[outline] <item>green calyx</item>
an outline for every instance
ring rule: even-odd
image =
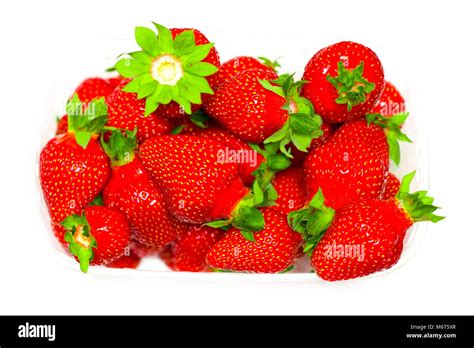
[[[107,122],[108,112],[107,106],[104,98],[95,99],[88,103],[82,103],[76,93],[68,102],[66,106],[66,112],[68,120],[68,132],[73,134],[78,145],[85,149],[92,137],[100,132]]]
[[[111,161],[112,166],[120,166],[125,165],[133,161],[138,146],[136,138],[137,130],[136,127],[133,131],[110,128],[110,132],[103,133],[100,139],[103,148],[106,153],[109,157]],[[110,135],[107,142],[105,140],[105,134]]]
[[[428,196],[426,191],[419,191],[412,193],[409,192],[409,187],[416,172],[414,171],[405,176],[402,180],[400,189],[396,196],[396,198],[402,205],[404,209],[414,222],[425,221],[430,221],[435,223],[445,218],[444,217],[433,214],[439,207],[433,205],[434,198]]]
[[[338,104],[347,104],[347,110],[351,111],[354,106],[364,103],[367,99],[367,95],[374,90],[375,84],[368,81],[363,77],[364,66],[364,62],[362,62],[354,69],[350,70],[345,67],[341,60],[338,64],[338,73],[336,77],[328,75],[326,77],[327,81],[331,83],[336,89],[338,93],[338,96],[335,101]]]
[[[94,257],[94,253],[93,249],[97,247],[97,243],[90,231],[90,226],[86,218],[84,213],[81,215],[73,214],[65,219],[61,224],[66,230],[64,237],[65,240],[68,244],[70,253],[75,256],[79,260],[81,272],[87,273],[90,263]]]
[[[210,94],[214,93],[206,78],[218,71],[217,67],[209,63],[201,61],[207,56],[214,45],[210,43],[202,45],[196,45],[194,33],[191,29],[178,34],[173,40],[171,31],[163,26],[153,22],[159,34],[156,34],[153,30],[143,27],[136,27],[135,32],[136,40],[142,51],[128,53],[128,57],[119,59],[115,66],[116,70],[123,76],[133,80],[125,86],[123,90],[129,92],[137,93],[139,99],[146,98],[145,117],[156,110],[160,104],[169,104],[172,100],[179,104],[185,113],[191,114],[191,104],[202,104],[201,96],[203,93]]]
[[[314,113],[313,107],[310,101],[300,95],[301,88],[307,81],[294,81],[293,75],[285,74],[272,81],[260,80],[260,84],[267,89],[286,99],[283,109],[287,110],[289,114],[288,120],[282,128],[266,139],[264,140],[264,144],[278,144],[280,151],[288,157],[293,158],[291,153],[286,146],[291,143],[300,151],[306,152],[313,139],[320,137],[323,133],[321,129],[322,120],[320,116]]]
[[[257,198],[255,197],[255,193],[250,193],[243,199],[239,203],[232,213],[232,217],[228,220],[218,220],[206,223],[205,225],[215,228],[220,228],[226,230],[232,227],[239,229],[244,237],[254,243],[255,239],[252,233],[260,231],[263,229],[265,224],[263,215],[257,207]]]
[[[102,194],[99,194],[92,202],[87,205],[90,206],[104,206],[104,202],[103,199]]]
[[[322,191],[320,188],[307,206],[297,211],[291,212],[288,215],[288,223],[293,230],[301,234],[305,242],[304,252],[311,252],[315,247],[331,224],[334,218],[335,210],[324,205],[324,196]]]
[[[407,111],[390,116],[383,116],[379,114],[370,114],[366,115],[366,119],[369,124],[373,123],[385,129],[387,140],[389,147],[389,154],[390,158],[397,166],[400,164],[401,154],[399,142],[401,141],[410,143],[412,142],[408,136],[401,131],[401,125],[405,122],[409,115]]]
[[[252,186],[255,202],[258,207],[266,207],[275,205],[275,201],[278,197],[278,194],[272,183],[276,173],[291,167],[291,160],[285,155],[279,151],[279,144],[275,143],[263,144],[263,148],[256,144],[248,144],[252,149],[264,157],[264,160],[256,170],[252,173],[255,179]]]

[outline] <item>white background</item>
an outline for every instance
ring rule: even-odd
[[[268,1],[119,1],[2,1],[0,12],[0,70],[1,126],[0,188],[0,314],[353,314],[474,314],[473,282],[474,250],[472,163],[474,113],[473,34],[473,8],[469,1]],[[113,55],[134,49],[125,39],[132,38],[134,25],[148,26],[151,20],[170,26],[199,28],[214,42],[224,60],[240,54],[283,56],[285,67],[300,72],[311,55],[325,45],[344,40],[359,41],[374,49],[384,64],[387,78],[416,96],[416,117],[423,118],[423,128],[429,139],[430,193],[442,207],[447,219],[428,228],[421,247],[402,268],[383,276],[336,284],[308,281],[295,281],[288,277],[278,282],[267,276],[251,279],[214,274],[211,278],[165,276],[85,275],[66,268],[57,261],[38,211],[36,170],[42,132],[53,125],[51,94],[58,93],[67,96],[71,90],[54,91],[55,81],[70,81],[71,88],[84,77],[101,73],[107,64],[113,64]]]

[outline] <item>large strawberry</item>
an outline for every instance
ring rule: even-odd
[[[170,247],[169,254],[165,257],[165,261],[170,268],[176,271],[198,272],[205,271],[208,269],[206,262],[206,255],[213,245],[219,241],[224,236],[224,231],[206,226],[196,226],[190,226],[187,231],[180,236]]]
[[[100,146],[98,139],[98,133],[105,123],[107,116],[107,108],[103,99],[95,100],[89,103],[86,109],[76,96],[71,99],[67,106],[68,120],[68,133],[59,135],[48,142],[41,152],[40,157],[40,177],[41,185],[52,223],[56,225],[54,229],[56,235],[61,242],[64,231],[58,224],[71,214],[80,214],[85,206],[89,204],[101,191],[110,174],[110,166],[109,159]]]
[[[334,44],[319,51],[313,56],[306,66],[303,78],[307,82],[302,89],[302,94],[312,102],[316,112],[326,121],[333,123],[338,123],[361,117],[370,112],[382,93],[384,86],[384,72],[380,61],[374,52],[361,44],[346,41]]]
[[[144,116],[148,116],[160,107],[159,113],[171,118],[181,117],[185,114],[192,114],[192,105],[202,105],[202,94],[214,94],[210,82],[210,76],[218,71],[219,57],[213,46],[202,33],[195,29],[170,29],[153,22],[158,32],[158,36],[153,30],[143,27],[136,27],[135,32],[136,41],[142,50],[130,53],[127,58],[122,58],[116,63],[115,67],[122,76],[133,79],[125,86],[124,91],[136,93],[139,100],[143,99],[145,107],[143,111]]]
[[[108,126],[129,130],[138,129],[137,138],[140,143],[152,137],[165,134],[169,134],[173,128],[173,124],[168,120],[164,118],[156,112],[151,114],[146,117],[144,115],[145,105],[145,101],[137,98],[137,95],[123,90],[123,88],[131,80],[124,79],[109,96],[107,100],[109,115]]]
[[[135,152],[137,147],[135,132],[127,131],[113,130],[108,141],[102,140],[103,147],[111,159],[112,173],[103,191],[103,197],[106,205],[117,208],[127,217],[132,229],[133,238],[139,242],[157,248],[163,246],[174,240],[187,229],[187,225],[174,218],[169,212],[166,206],[164,196],[160,189],[153,183],[151,178],[143,167]]]
[[[64,238],[68,245],[70,253],[75,256],[80,263],[80,270],[86,273],[88,269],[89,265],[106,265],[118,259],[123,256],[130,242],[131,234],[130,228],[125,216],[115,209],[102,206],[90,206],[85,208],[81,215],[74,214],[66,218],[62,223],[67,231]]]
[[[305,160],[304,167],[306,178],[306,185],[309,197],[313,197],[321,187],[325,195],[327,205],[336,209],[364,197],[380,198],[389,172],[389,156],[398,164],[400,157],[397,139],[410,141],[400,130],[398,124],[406,119],[406,115],[388,119],[378,115],[368,115],[367,119],[360,119],[349,121],[341,126],[326,143],[313,150]]]
[[[219,68],[219,70],[213,77],[216,86],[220,86],[227,82],[231,81],[239,74],[243,72],[248,70],[255,69],[266,70],[270,72],[276,72],[276,70],[279,66],[278,62],[272,62],[268,59],[261,57],[258,59],[253,57],[247,56],[238,56],[227,61],[222,64]]]
[[[210,116],[214,118],[226,128],[246,142],[257,143],[278,143],[282,152],[292,157],[285,146],[292,143],[302,151],[306,151],[312,140],[323,134],[320,130],[321,120],[313,111],[311,103],[300,95],[300,89],[303,82],[294,82],[292,75],[284,75],[280,77],[274,72],[261,69],[252,69],[243,72],[219,88],[208,104],[206,110]]]
[[[298,249],[301,243],[301,236],[293,231],[289,226],[284,215],[276,211],[265,207],[262,211],[265,221],[265,228],[261,231],[253,233],[253,240],[248,240],[242,235],[238,229],[234,228],[229,229],[221,240],[211,248],[207,256],[207,264],[215,269],[240,272],[263,273],[274,273],[281,272],[293,265],[296,259]]]
[[[405,112],[405,100],[401,94],[393,84],[388,81],[385,81],[385,87],[383,92],[379,100],[374,106],[371,111],[371,113],[378,113],[384,116],[390,116],[401,113]]]
[[[245,230],[260,230],[263,226],[263,219],[260,213],[254,206],[259,203],[260,197],[253,196],[244,185],[239,175],[239,168],[237,164],[227,160],[219,154],[226,150],[223,144],[207,138],[189,135],[165,135],[148,140],[140,147],[140,156],[146,169],[148,170],[164,191],[170,212],[183,221],[193,223],[202,223],[220,219],[224,225],[231,223]]]
[[[303,233],[305,240],[309,242],[309,249],[316,246],[311,258],[312,264],[318,276],[329,281],[349,279],[365,276],[378,271],[390,268],[399,260],[403,247],[403,243],[407,230],[414,222],[423,221],[437,222],[444,218],[433,214],[439,208],[433,205],[433,198],[427,196],[427,191],[420,191],[413,193],[409,193],[409,185],[415,173],[413,172],[404,177],[400,190],[395,199],[387,200],[380,200],[368,198],[347,205],[335,211],[325,206],[323,192],[319,191],[308,208],[290,215],[289,221],[295,229]]]
[[[307,200],[307,195],[304,180],[304,173],[302,168],[292,167],[276,174],[273,180],[273,184],[274,188],[278,194],[278,197],[275,201],[275,206],[271,208],[280,212],[285,215],[293,211],[298,210],[304,206]]]

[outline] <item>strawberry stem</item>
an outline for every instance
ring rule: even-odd
[[[83,273],[87,273],[90,263],[94,257],[93,249],[97,247],[97,242],[90,232],[90,226],[84,213],[81,215],[74,214],[66,218],[61,224],[62,226],[66,228],[66,232],[64,236],[65,241],[68,243],[69,250],[72,255],[76,256],[80,264],[80,268]]]
[[[324,204],[324,196],[322,191],[320,188],[318,191],[306,207],[288,214],[288,223],[293,230],[303,235],[305,242],[304,252],[309,252],[313,250],[331,224],[334,218],[335,210],[329,207]]]
[[[375,84],[368,82],[363,76],[364,64],[363,60],[354,70],[350,70],[345,67],[343,61],[338,61],[338,73],[336,77],[328,75],[326,77],[327,81],[331,83],[336,89],[338,93],[338,98],[334,101],[338,104],[347,104],[347,110],[351,111],[354,106],[364,103],[367,99],[367,95],[374,90]]]
[[[404,209],[414,222],[425,221],[430,221],[435,223],[445,218],[444,217],[433,214],[439,207],[433,205],[434,198],[428,196],[426,191],[419,191],[412,193],[409,192],[409,188],[416,172],[414,171],[405,176],[402,180],[399,192],[397,193],[396,198],[402,205]]]

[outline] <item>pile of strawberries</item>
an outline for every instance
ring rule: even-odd
[[[112,78],[88,78],[79,85],[67,102],[66,115],[58,121],[57,135],[46,144],[40,155],[40,180],[54,233],[58,240],[79,263],[84,273],[90,265],[135,269],[143,256],[158,256],[174,271],[219,271],[278,273],[291,270],[299,258],[309,257],[315,274],[330,281],[361,277],[393,266],[400,258],[406,231],[416,221],[438,221],[443,218],[433,214],[437,208],[425,190],[412,193],[408,189],[415,172],[404,177],[401,183],[389,170],[391,160],[396,167],[400,161],[399,141],[411,141],[401,130],[407,115],[403,98],[394,86],[385,80],[381,62],[372,50],[355,42],[340,42],[318,51],[307,64],[301,81],[290,74],[278,74],[279,63],[263,58],[237,57],[221,64],[216,47],[197,29],[169,29],[153,22],[156,31],[141,26],[134,30],[140,50],[121,56],[113,68],[118,74]]]

